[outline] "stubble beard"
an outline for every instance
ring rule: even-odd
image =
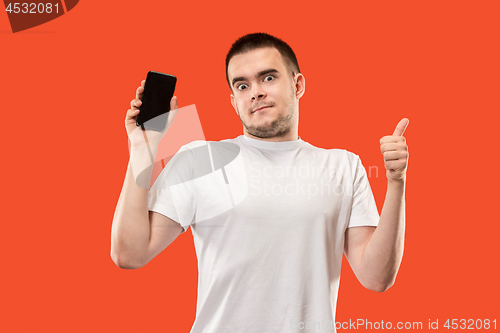
[[[248,126],[243,120],[239,112],[238,113],[239,118],[247,132],[252,135],[259,138],[264,138],[281,137],[287,135],[291,131],[297,111],[295,109],[293,102],[294,97],[293,92],[289,98],[285,107],[287,109],[287,113],[285,116],[281,115],[276,119],[271,122],[271,124],[263,126]]]

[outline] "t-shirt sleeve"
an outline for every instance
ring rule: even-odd
[[[195,211],[194,194],[192,182],[192,155],[189,150],[184,145],[170,160],[163,169],[151,188],[148,193],[148,210],[156,212],[168,217],[181,225],[183,229],[181,233],[186,232],[195,217]]]
[[[367,176],[366,171],[358,155],[354,155],[353,176],[353,190],[352,207],[348,227],[365,226],[377,226],[380,218],[375,201]]]
[[[151,189],[148,194],[148,206],[149,210],[159,213],[167,217],[180,224],[183,230],[180,232],[182,233],[186,232],[189,227],[189,225],[184,226],[181,224],[173,202],[170,190],[166,187],[162,189]]]

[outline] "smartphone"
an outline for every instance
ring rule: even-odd
[[[136,125],[141,126],[145,129],[149,129],[157,131],[162,131],[165,129],[167,118],[166,116],[160,117],[162,115],[170,111],[170,101],[173,96],[176,84],[177,78],[172,75],[153,71],[149,71],[147,75],[143,94],[141,99],[142,103],[139,109],[140,111],[136,118]]]

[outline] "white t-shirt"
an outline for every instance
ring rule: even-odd
[[[237,138],[215,142],[195,141],[182,147],[162,171],[149,193],[149,209],[169,217],[183,226],[183,233],[191,225],[198,262],[198,292],[196,316],[191,333],[286,332],[335,331],[335,314],[346,228],[358,226],[378,226],[379,215],[365,170],[358,156],[346,150],[317,148],[301,139],[283,142],[268,142],[241,135]]]

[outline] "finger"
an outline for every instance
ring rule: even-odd
[[[380,144],[395,143],[397,143],[401,142],[402,143],[406,143],[406,139],[404,136],[400,136],[388,135],[389,136],[385,136],[380,139]]]
[[[402,159],[406,159],[408,157],[408,153],[405,151],[387,151],[383,153],[384,159],[386,161],[390,161]]]
[[[177,98],[178,97],[174,96],[171,98],[170,105],[170,110],[177,110],[178,108],[177,102]]]
[[[137,109],[142,105],[142,101],[137,99],[133,99],[130,104],[132,109]]]
[[[383,153],[386,151],[406,150],[408,149],[407,145],[403,142],[397,142],[395,143],[386,143],[382,144],[380,148],[382,153]]]
[[[395,136],[402,136],[406,129],[409,123],[409,119],[405,118],[403,118],[398,124],[393,134]]]
[[[144,90],[146,80],[142,80],[144,81],[141,81],[141,85],[137,88],[136,93],[136,99],[141,100],[142,98],[142,97]]]
[[[404,170],[407,166],[407,164],[406,160],[393,160],[391,161],[386,161],[385,164],[385,168],[388,170]]]
[[[139,114],[140,110],[138,109],[129,109],[126,114],[126,120],[125,118],[126,122],[128,120],[135,119],[135,117]]]

